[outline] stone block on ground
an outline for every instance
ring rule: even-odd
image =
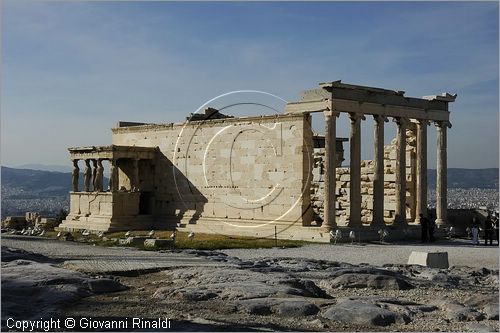
[[[35,227],[40,228],[38,229],[49,231],[54,230],[55,227],[60,226],[58,225],[62,222],[54,218],[41,218],[35,223]]]
[[[147,247],[167,248],[175,246],[174,245],[174,241],[169,239],[147,239],[145,240],[144,241],[144,246]]]
[[[444,269],[449,268],[448,256],[448,252],[427,252],[413,251],[410,255],[408,262],[408,264],[420,265],[432,268],[442,268]]]
[[[59,239],[65,241],[73,241],[74,239],[73,235],[69,232],[65,232]]]
[[[137,237],[131,237],[123,238],[119,239],[119,244],[122,245],[129,245],[134,246],[143,245],[145,240],[148,238],[146,237],[139,237],[135,236]]]
[[[24,216],[9,216],[3,221],[2,222],[2,228],[13,229],[19,229],[19,230],[23,228],[27,225],[27,222]]]

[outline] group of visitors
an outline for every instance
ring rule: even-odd
[[[435,240],[434,236],[435,228],[435,222],[431,215],[429,215],[429,219],[422,214],[420,214],[421,234],[421,243],[432,242],[436,241]]]
[[[499,216],[497,212],[493,218],[489,212],[484,222],[484,245],[488,245],[493,245],[493,238],[499,243]],[[480,245],[479,238],[480,224],[474,215],[471,228],[472,238],[472,245]]]
[[[488,211],[488,214],[484,221],[484,245],[493,245],[493,240],[495,239],[499,245],[499,214],[497,211],[493,217]],[[421,234],[421,243],[434,242],[435,240],[434,233],[436,228],[434,219],[432,218],[432,214],[429,215],[429,219],[422,214],[420,214]],[[470,230],[472,238],[472,245],[479,245],[480,243],[479,239],[480,233],[481,228],[480,223],[476,215],[473,216],[471,228]]]

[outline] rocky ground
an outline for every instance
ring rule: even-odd
[[[325,260],[286,256],[287,252],[261,257],[247,255],[253,259],[243,259],[217,251],[148,252],[124,248],[101,248],[80,244],[35,238],[2,236],[2,329],[8,316],[24,319],[51,316],[80,318],[91,317],[98,321],[137,317],[152,319],[165,316],[171,319],[172,329],[178,331],[262,330],[329,331],[498,331],[498,269],[490,267],[471,267],[455,265],[448,269],[433,269],[400,263],[372,265],[366,263]],[[370,247],[365,247],[365,258],[370,258]],[[498,247],[492,252],[498,262]],[[380,257],[381,245],[373,257]],[[324,247],[325,252],[333,247]]]

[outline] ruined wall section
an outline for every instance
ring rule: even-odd
[[[309,207],[309,196],[302,196],[303,188],[310,189],[304,175],[309,173],[310,168],[304,154],[311,151],[310,115],[275,115],[257,117],[221,119],[206,121],[194,121],[183,124],[150,125],[114,128],[112,139],[113,145],[159,147],[159,152],[154,164],[154,178],[153,209],[156,219],[184,223],[197,223],[197,220],[231,221],[232,227],[257,225],[275,220],[277,224],[302,223],[308,216],[304,214],[304,207]]]
[[[390,223],[394,222],[397,196],[396,195],[396,150],[397,140],[395,137],[389,145],[384,146],[384,219],[386,223]],[[415,219],[416,162],[416,129],[414,125],[410,125],[406,132],[406,180],[407,190],[406,194],[407,212],[407,219],[411,221]],[[319,224],[323,220],[324,212],[324,148],[314,148],[314,154],[313,181],[311,185],[311,204],[313,208],[314,220]],[[361,160],[361,192],[362,196],[361,215],[361,219],[364,224],[368,224],[372,222],[373,202],[373,192],[374,164],[373,160]],[[349,204],[350,176],[348,167],[337,167],[336,172],[336,192],[337,196],[336,207],[337,224],[340,226],[347,225],[349,212]]]

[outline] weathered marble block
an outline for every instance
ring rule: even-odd
[[[412,264],[424,266],[432,268],[445,268],[443,269],[449,268],[448,256],[448,252],[427,252],[413,251],[410,255],[408,262],[408,264]]]

